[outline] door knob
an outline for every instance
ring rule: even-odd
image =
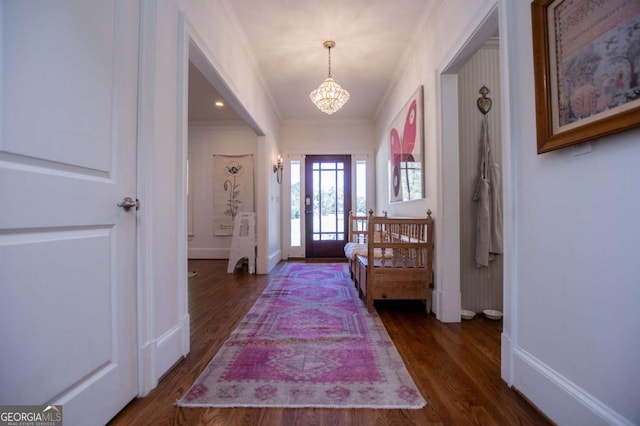
[[[135,207],[137,211],[139,208],[139,201],[127,196],[128,197],[124,197],[122,201],[116,205],[119,207],[122,207],[125,211],[129,211],[130,209],[134,207]]]

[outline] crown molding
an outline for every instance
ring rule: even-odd
[[[281,121],[281,127],[295,128],[296,127],[325,127],[329,124],[332,128],[339,127],[373,127],[375,123],[371,120],[367,119],[326,119],[304,120],[289,119]]]
[[[227,120],[205,121],[189,121],[188,124],[189,129],[200,130],[210,130],[233,129],[245,129],[253,131],[249,125],[243,120],[239,119],[240,120]]]

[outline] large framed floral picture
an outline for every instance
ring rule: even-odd
[[[640,126],[640,0],[613,0],[601,1],[579,0],[534,0],[531,4],[538,154]]]
[[[424,198],[424,184],[423,177],[424,153],[423,86],[419,87],[393,121],[388,132],[389,144],[389,165],[390,203],[421,199]]]

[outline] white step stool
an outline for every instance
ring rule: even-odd
[[[248,260],[248,270],[251,275],[255,273],[256,252],[255,221],[255,212],[241,212],[236,214],[233,231],[231,247],[227,272],[233,273],[239,261],[245,258]]]

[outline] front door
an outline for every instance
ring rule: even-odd
[[[344,246],[346,242],[348,230],[348,215],[351,208],[351,155],[306,155],[305,160],[305,198],[304,202],[305,212],[305,253],[307,258],[331,258],[344,257]]]
[[[106,423],[137,394],[136,279],[136,208],[118,207],[126,195],[136,199],[135,186],[140,2],[129,0],[59,0],[55,1],[4,1],[0,6],[0,72],[2,95],[0,154],[0,396],[0,405],[63,405],[63,424],[97,425]]]

